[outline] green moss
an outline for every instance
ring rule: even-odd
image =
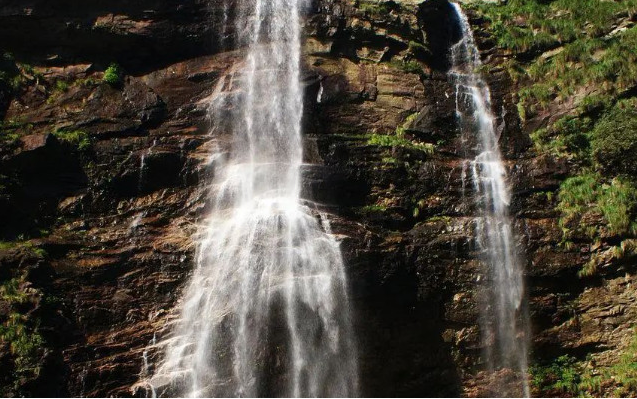
[[[84,151],[90,148],[91,142],[89,135],[85,132],[81,130],[72,130],[58,129],[52,134],[56,137],[61,141],[75,147],[80,151]]]
[[[120,67],[117,63],[113,63],[104,71],[103,81],[113,87],[120,85],[122,82],[122,72]]]

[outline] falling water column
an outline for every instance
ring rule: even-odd
[[[303,110],[303,93],[300,78],[301,50],[301,13],[303,0],[228,0],[235,11],[237,40],[246,52],[245,62],[232,76],[233,86],[218,92],[210,107],[213,121],[218,115],[231,115],[230,120],[215,120],[215,133],[230,125],[233,143],[228,156],[215,156],[215,176],[210,189],[211,212],[202,228],[194,272],[184,292],[174,320],[158,343],[158,362],[145,381],[152,394],[175,396],[340,396],[356,396],[358,383],[356,358],[343,263],[339,245],[331,234],[325,216],[306,205],[300,197],[300,180],[302,161],[301,119]]]
[[[474,187],[482,214],[476,219],[476,241],[479,249],[484,255],[490,286],[488,290],[488,300],[481,304],[483,337],[487,351],[486,356],[492,370],[509,369],[518,374],[521,391],[525,396],[530,395],[526,378],[527,366],[527,317],[524,306],[524,287],[523,264],[517,256],[511,219],[509,215],[510,193],[506,181],[506,172],[499,149],[494,117],[492,113],[489,87],[477,71],[482,64],[467,17],[458,4],[452,2],[461,30],[461,40],[451,48],[452,68],[449,75],[456,88],[456,112],[464,137],[471,137],[467,142],[476,142],[476,147],[467,151],[475,151],[476,157],[469,162]]]

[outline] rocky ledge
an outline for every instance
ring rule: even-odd
[[[208,106],[215,89],[230,84],[234,64],[241,62],[243,50],[234,46],[231,7],[225,10],[222,1],[120,1],[81,3],[74,0],[4,2],[0,7],[0,42],[5,44],[0,83],[0,218],[0,322],[0,392],[4,395],[128,396],[143,369],[149,343],[162,332],[192,268],[198,222],[206,211],[207,183],[214,172],[208,159],[213,147],[227,144],[227,134],[209,129]],[[468,150],[456,124],[454,90],[447,78],[449,49],[459,36],[448,2],[440,0],[417,2],[316,0],[307,14],[303,80],[306,88],[304,196],[322,205],[342,243],[350,284],[360,356],[363,396],[479,396],[495,394],[492,378],[484,376],[483,343],[479,337],[477,301],[484,289],[485,276],[473,238],[476,215],[472,186],[465,181]],[[598,353],[601,363],[631,344],[635,305],[632,259],[608,259],[606,272],[591,279],[579,279],[576,274],[590,259],[592,247],[564,248],[555,194],[570,171],[565,159],[537,151],[529,137],[529,123],[519,117],[517,87],[506,67],[512,54],[501,49],[487,30],[488,21],[472,12],[498,119],[500,141],[510,175],[518,250],[525,255],[535,357],[548,359],[567,354]]]

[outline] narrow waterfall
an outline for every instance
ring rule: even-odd
[[[475,143],[475,158],[469,162],[473,184],[480,209],[482,213],[476,220],[476,243],[484,258],[488,272],[487,300],[480,304],[484,344],[487,349],[486,359],[492,369],[510,369],[519,375],[521,391],[526,397],[530,394],[526,378],[527,364],[527,320],[524,301],[524,287],[523,264],[517,256],[511,219],[509,215],[510,194],[506,179],[506,172],[499,147],[494,117],[491,110],[490,90],[479,71],[481,60],[468,19],[459,5],[452,3],[459,22],[462,34],[460,41],[451,48],[452,69],[449,74],[456,87],[456,110],[463,136],[471,143]]]
[[[233,74],[231,87],[221,90],[212,104],[211,118],[218,130],[231,129],[233,142],[228,155],[214,156],[215,174],[211,189],[212,210],[206,221],[198,248],[195,269],[180,304],[179,311],[168,333],[157,345],[159,360],[144,382],[153,395],[202,397],[309,396],[357,396],[357,366],[344,269],[339,244],[331,234],[326,217],[300,198],[302,157],[301,121],[303,109],[303,89],[300,81],[302,12],[305,0],[227,0],[236,10],[236,30],[239,42],[246,52],[245,62]],[[220,107],[233,115],[232,120],[215,121]]]

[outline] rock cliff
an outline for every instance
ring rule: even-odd
[[[160,0],[94,2],[23,0],[0,3],[0,43],[4,46],[0,69],[0,266],[0,394],[6,395],[142,396],[146,393],[132,388],[153,356],[151,343],[163,330],[191,271],[198,223],[207,210],[207,183],[215,172],[208,160],[213,147],[229,140],[223,131],[210,131],[208,104],[217,87],[231,87],[233,66],[241,62],[244,49],[235,48],[232,17],[236,11],[234,2],[193,0],[178,3]],[[460,36],[449,3],[441,0],[408,1],[314,0],[308,10],[305,25],[303,80],[306,91],[304,124],[307,165],[303,173],[303,195],[328,212],[344,252],[360,353],[362,395],[369,396],[479,396],[496,394],[495,377],[484,373],[477,304],[486,279],[473,238],[476,211],[472,186],[466,179],[467,145],[456,123],[454,89],[447,77],[449,48]],[[630,395],[637,386],[594,370],[615,370],[617,358],[635,353],[633,323],[637,308],[634,288],[635,252],[631,232],[609,233],[604,213],[578,208],[588,230],[565,239],[568,211],[564,182],[578,173],[582,160],[538,145],[537,131],[551,129],[559,117],[572,114],[579,104],[569,96],[543,104],[535,97],[522,97],[533,84],[514,73],[559,49],[564,43],[528,48],[507,47],[492,8],[508,6],[490,4],[470,11],[485,64],[512,189],[517,245],[526,263],[536,393],[576,395],[574,390],[556,388],[551,362],[599,376],[600,394],[623,388]],[[619,13],[599,36],[634,28],[635,13]],[[610,97],[614,102],[635,96],[635,82]],[[592,262],[598,269],[594,274],[579,273]],[[591,108],[592,125],[605,113]],[[531,22],[518,20],[519,30]]]

